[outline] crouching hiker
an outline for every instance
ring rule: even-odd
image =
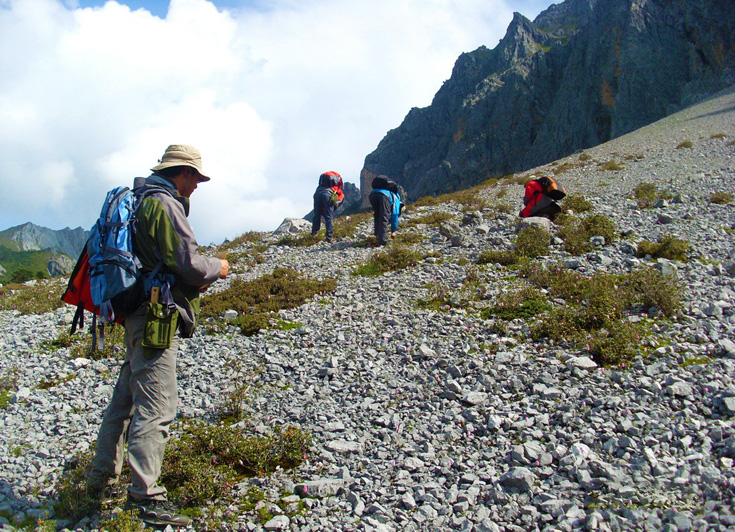
[[[329,171],[320,175],[319,184],[313,196],[314,204],[314,210],[311,233],[312,237],[316,236],[320,229],[321,225],[321,219],[323,216],[326,232],[326,242],[331,243],[333,235],[333,228],[334,212],[344,199],[343,182],[339,173],[333,171]]]
[[[387,245],[389,232],[391,237],[395,237],[398,226],[398,221],[403,205],[400,197],[398,184],[383,175],[373,178],[372,185],[372,190],[369,196],[369,200],[374,212],[374,233],[380,246]]]
[[[126,354],[111,400],[99,429],[95,454],[87,476],[88,492],[100,498],[117,483],[123,464],[126,443],[131,475],[126,509],[138,511],[139,518],[147,524],[158,526],[187,526],[191,519],[177,513],[167,500],[167,488],[158,484],[170,425],[175,417],[178,402],[176,368],[177,353],[181,337],[191,337],[197,324],[200,292],[218,279],[225,279],[230,265],[227,260],[204,256],[199,253],[196,239],[188,222],[189,198],[199,184],[211,180],[203,174],[200,152],[189,145],[171,145],[166,149],[159,164],[152,169],[153,174],[145,179],[137,178],[137,185],[151,189],[139,205],[133,236],[133,251],[140,261],[144,273],[155,271],[169,282],[149,288],[150,297],[124,319]],[[159,290],[161,299],[171,311],[172,320],[159,323],[149,310],[158,304]],[[148,333],[153,326],[170,331],[163,340]]]
[[[525,187],[525,192],[523,200],[524,207],[519,214],[520,217],[545,217],[553,221],[557,214],[561,213],[561,207],[553,200],[560,200],[564,198],[567,191],[552,178],[544,176],[539,178],[530,180]]]

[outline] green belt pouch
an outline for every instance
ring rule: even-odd
[[[155,349],[165,349],[170,347],[177,328],[179,314],[177,309],[170,309],[165,305],[158,303],[148,302],[146,305],[145,324],[142,345],[143,347]]]

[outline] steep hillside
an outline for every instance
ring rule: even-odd
[[[389,248],[375,249],[365,243],[373,228],[369,214],[360,215],[354,232],[327,244],[286,245],[278,234],[237,239],[228,244],[232,276],[209,289],[201,307],[239,284],[245,301],[275,269],[288,268],[313,280],[335,278],[337,286],[297,306],[282,308],[258,334],[242,336],[236,310],[207,317],[192,338],[182,339],[177,363],[179,418],[173,423],[163,473],[176,467],[171,448],[192,445],[181,434],[199,423],[245,437],[262,436],[271,429],[293,426],[312,435],[312,448],[295,469],[281,469],[255,477],[224,477],[222,467],[236,440],[207,432],[198,467],[177,466],[194,477],[190,489],[213,494],[189,510],[196,530],[395,532],[730,531],[735,523],[735,107],[735,85],[719,95],[617,139],[515,175],[409,206],[402,215],[397,237]],[[77,454],[90,449],[123,362],[120,358],[86,359],[64,339],[74,308],[25,315],[11,306],[0,314],[0,443],[0,507],[4,518],[25,530],[37,517],[47,517],[68,530],[96,530],[125,503],[124,489],[99,513],[63,520],[55,480],[74,473]],[[551,230],[538,256],[503,262],[521,247],[518,212],[525,180],[540,174],[554,175],[570,192],[561,205],[576,212],[551,223],[532,221]],[[391,252],[412,258],[399,268],[377,276],[363,275],[366,265]],[[679,258],[653,256],[640,246],[668,238],[689,246]],[[597,222],[572,250],[568,222]],[[626,299],[632,286],[645,288],[646,298]],[[581,336],[575,328],[582,317],[591,324]],[[166,486],[173,491],[184,483],[176,479]]]
[[[430,107],[412,109],[399,127],[389,132],[365,161],[360,184],[364,205],[373,176],[386,173],[404,187],[410,200],[466,188],[490,178],[528,169],[613,139],[650,123],[730,85],[735,79],[735,3],[728,0],[567,0],[542,12],[533,22],[516,13],[505,36],[493,50],[483,47],[459,57],[451,76],[438,91]]]
[[[41,272],[46,276],[53,276],[69,273],[72,269],[88,237],[88,232],[80,227],[73,229],[67,228],[60,230],[53,230],[30,223],[13,227],[0,232],[0,280],[8,280],[16,270],[22,269],[34,273]]]

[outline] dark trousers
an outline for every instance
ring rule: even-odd
[[[314,202],[314,212],[311,235],[316,235],[321,227],[321,219],[323,216],[326,232],[326,240],[331,242],[333,233],[333,222],[335,206],[330,203],[332,193],[331,189],[319,187],[313,196]]]
[[[390,218],[392,211],[390,200],[387,196],[379,192],[374,192],[369,195],[369,200],[374,212],[374,233],[380,245],[383,246],[387,244],[390,232]]]

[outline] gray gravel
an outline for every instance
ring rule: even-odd
[[[710,205],[712,192],[735,192],[735,90],[587,152],[592,161],[557,174],[570,193],[581,194],[629,236],[614,243],[601,243],[589,254],[571,258],[557,241],[541,263],[563,263],[583,273],[626,271],[649,261],[633,256],[636,242],[668,233],[691,242],[690,262],[659,261],[657,268],[676,272],[685,282],[685,307],[673,320],[656,319],[657,351],[615,371],[598,367],[584,354],[525,339],[528,325],[517,320],[501,335],[471,307],[441,311],[417,310],[416,301],[431,295],[430,284],[441,284],[458,294],[467,275],[480,275],[491,297],[507,289],[513,276],[501,266],[474,266],[476,255],[488,248],[502,249],[512,243],[519,219],[490,209],[466,220],[459,207],[449,204],[411,210],[403,220],[439,209],[453,213],[457,222],[439,229],[425,226],[407,229],[427,237],[416,248],[433,255],[413,267],[376,278],[354,277],[349,272],[375,250],[353,247],[346,241],[304,248],[268,247],[265,262],[238,276],[252,280],[278,266],[293,267],[312,277],[338,276],[337,292],[281,314],[282,319],[302,325],[292,330],[270,330],[248,339],[237,334],[197,335],[184,343],[180,358],[180,415],[205,419],[236,383],[248,378],[258,385],[251,404],[254,431],[288,422],[313,433],[315,454],[298,469],[244,482],[235,489],[244,494],[253,484],[264,491],[273,520],[262,524],[256,511],[238,516],[231,530],[377,531],[459,530],[464,531],[720,531],[735,530],[735,205]],[[69,325],[72,308],[43,315],[0,314],[0,373],[17,372],[19,390],[0,418],[0,526],[11,530],[7,517],[52,516],[53,485],[66,460],[92,443],[118,372],[119,361],[70,360],[67,349],[50,352],[43,344]],[[675,193],[673,200],[652,209],[639,209],[629,195],[639,182],[652,182]],[[504,200],[520,210],[521,185],[508,185]],[[522,174],[549,172],[565,162],[579,162],[578,155]],[[621,171],[601,171],[597,164],[614,160],[625,166]],[[89,531],[94,520],[66,526]],[[301,501],[304,515],[286,516]],[[38,385],[51,379],[60,384],[44,390]],[[676,149],[686,139],[693,147]]]

